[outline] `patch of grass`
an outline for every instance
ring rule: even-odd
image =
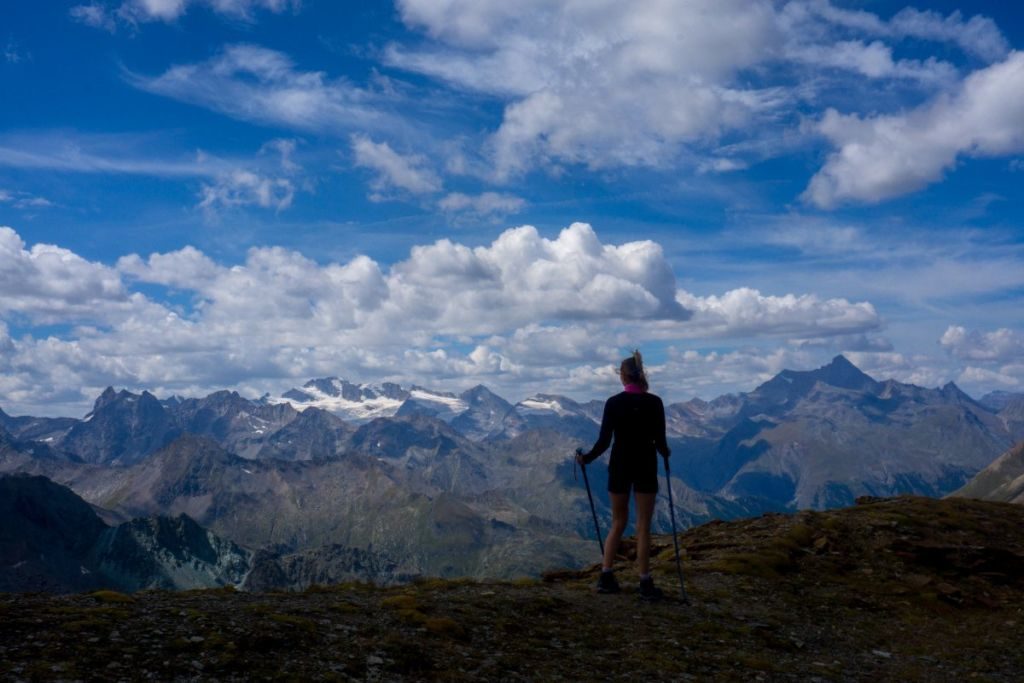
[[[531,577],[521,577],[509,581],[510,585],[518,587],[531,587],[539,585],[541,583],[538,579]]]
[[[274,610],[272,606],[264,603],[256,603],[245,606],[245,610],[255,615],[267,615],[273,613]]]
[[[89,594],[91,597],[103,603],[134,603],[135,599],[128,595],[116,591],[108,590],[99,590]]]
[[[740,553],[725,555],[705,566],[705,570],[729,574],[740,574],[766,578],[776,578],[780,575],[792,571],[797,566],[789,554],[773,550],[760,553]]]
[[[63,630],[74,633],[81,632],[85,632],[103,628],[109,625],[105,620],[94,618],[85,618],[67,622],[62,625]]]
[[[271,622],[296,629],[307,634],[313,634],[316,630],[316,623],[308,618],[293,615],[278,613],[273,613],[267,616]]]
[[[461,624],[450,618],[446,617],[429,618],[425,621],[424,626],[427,631],[436,635],[451,637],[461,639],[466,636],[466,631]]]
[[[364,610],[359,606],[353,603],[344,600],[331,604],[329,608],[332,611],[341,614],[350,615],[362,613]]]
[[[400,609],[397,613],[400,619],[408,623],[418,625],[424,625],[428,620],[427,616],[424,613],[417,609]]]
[[[419,609],[419,604],[414,595],[404,594],[390,596],[382,600],[381,604],[383,607],[401,610],[415,610]]]
[[[814,536],[813,528],[805,524],[796,524],[790,528],[788,532],[776,540],[776,546],[793,550],[810,547],[813,542]]]

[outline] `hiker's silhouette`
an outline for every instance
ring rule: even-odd
[[[650,529],[658,488],[658,453],[667,459],[671,454],[666,439],[664,404],[661,399],[650,392],[640,353],[636,350],[633,355],[623,360],[618,371],[624,390],[609,398],[605,404],[599,437],[589,452],[577,451],[576,460],[584,466],[599,457],[612,445],[608,468],[608,488],[612,511],[612,523],[604,543],[602,572],[597,588],[600,593],[618,592],[619,586],[613,572],[615,556],[628,521],[630,491],[635,495],[636,507],[637,562],[640,577],[640,595],[648,599],[657,599],[662,595],[650,575]]]

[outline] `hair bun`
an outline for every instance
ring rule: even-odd
[[[642,371],[643,367],[642,355],[638,349],[635,349],[632,355],[637,371]]]

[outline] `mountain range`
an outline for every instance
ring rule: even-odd
[[[216,535],[275,561],[256,572],[269,584],[351,574],[354,566],[384,582],[398,576],[511,576],[536,573],[550,566],[576,566],[594,555],[593,528],[585,493],[574,475],[571,453],[595,441],[604,402],[583,402],[544,393],[513,404],[480,385],[458,395],[393,384],[369,385],[324,377],[276,397],[248,398],[221,390],[202,398],[158,397],[107,388],[84,419],[12,417],[0,411],[0,472],[36,473],[68,487],[94,507],[105,524],[124,524],[135,518],[186,517]],[[676,510],[683,526],[774,511],[845,506],[861,495],[886,496],[908,492],[938,497],[955,491],[1024,436],[1023,394],[992,394],[976,401],[951,384],[933,389],[871,378],[842,356],[814,371],[785,371],[750,392],[666,405]],[[599,462],[588,470],[603,527],[607,523],[606,467]],[[668,529],[668,506],[658,504],[656,528]]]

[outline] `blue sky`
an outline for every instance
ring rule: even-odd
[[[749,390],[783,368],[812,369],[842,352],[871,375],[932,386],[954,381],[976,397],[993,390],[1024,391],[1024,205],[1024,11],[1017,3],[694,0],[689,2],[413,0],[385,3],[267,0],[96,0],[87,2],[3,3],[0,25],[0,372],[0,407],[9,413],[82,415],[105,385],[193,395],[224,387],[259,396],[324,375],[461,390],[482,382],[514,401],[541,390],[591,399],[615,388],[613,364],[635,345],[646,351],[655,390],[672,401]]]

